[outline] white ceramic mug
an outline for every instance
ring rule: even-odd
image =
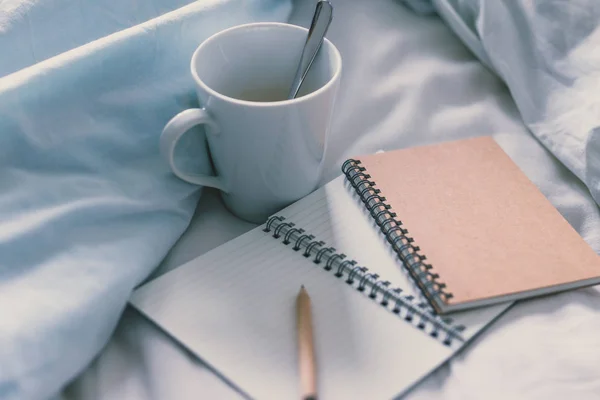
[[[191,60],[191,70],[199,103],[203,107],[184,110],[169,121],[162,132],[160,147],[174,174],[187,182],[219,189],[226,206],[232,213],[246,220],[261,223],[270,215],[314,190],[320,181],[331,118],[341,75],[342,61],[339,52],[329,40],[325,39],[297,97],[291,100],[286,100],[307,34],[307,29],[285,23],[254,23],[229,28],[210,37],[197,48]],[[180,138],[192,127],[203,124],[215,172],[214,176],[196,174],[179,170],[174,159],[174,151]]]

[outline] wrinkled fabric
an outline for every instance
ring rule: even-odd
[[[190,3],[195,0],[162,0],[158,1],[136,0],[97,0],[93,1],[75,0],[2,0],[0,4],[0,63],[0,77],[27,67],[92,41],[139,24]]]
[[[176,179],[159,156],[158,138],[165,123],[177,112],[196,105],[188,63],[197,44],[213,33],[230,26],[255,21],[285,21],[291,8],[287,1],[201,0],[181,7],[182,1],[135,2],[31,1],[0,1],[0,94],[0,316],[0,399],[45,399],[54,395],[98,354],[110,336],[133,288],[154,270],[191,221],[201,189]],[[209,159],[201,135],[189,135],[182,147],[190,168],[210,173]]]
[[[427,14],[435,10],[482,62],[495,72],[507,85],[525,123],[535,136],[568,168],[585,183],[596,202],[600,205],[600,96],[600,3],[594,0],[546,1],[517,0],[511,1],[456,0],[402,0],[405,4],[415,11]]]

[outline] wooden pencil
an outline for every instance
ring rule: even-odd
[[[313,331],[311,311],[311,300],[304,286],[302,285],[297,297],[297,322],[298,346],[301,398],[303,400],[317,400],[316,364],[313,337]]]

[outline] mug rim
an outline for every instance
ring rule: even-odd
[[[307,34],[309,29],[297,25],[279,22],[257,22],[237,25],[229,28],[224,29],[212,35],[205,40],[197,47],[192,56],[190,64],[191,74],[197,85],[198,85],[213,96],[225,101],[241,105],[263,107],[274,107],[278,106],[296,104],[308,101],[331,88],[339,78],[342,68],[342,59],[338,48],[325,36],[322,47],[325,43],[330,46],[337,65],[333,75],[326,83],[316,90],[298,98],[266,102],[243,100],[225,95],[213,89],[209,86],[199,77],[195,67],[197,58],[204,47],[221,36],[225,35],[232,31],[246,29],[253,27],[281,27],[295,29],[303,31]]]

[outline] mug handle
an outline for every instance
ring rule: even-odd
[[[210,116],[206,110],[197,108],[191,108],[183,111],[173,117],[165,126],[160,137],[160,151],[174,174],[179,178],[187,182],[194,184],[211,187],[227,192],[223,181],[217,176],[187,173],[180,170],[176,165],[174,161],[174,151],[179,140],[188,130],[197,125],[204,125],[214,134],[220,134],[220,129],[214,119]]]

